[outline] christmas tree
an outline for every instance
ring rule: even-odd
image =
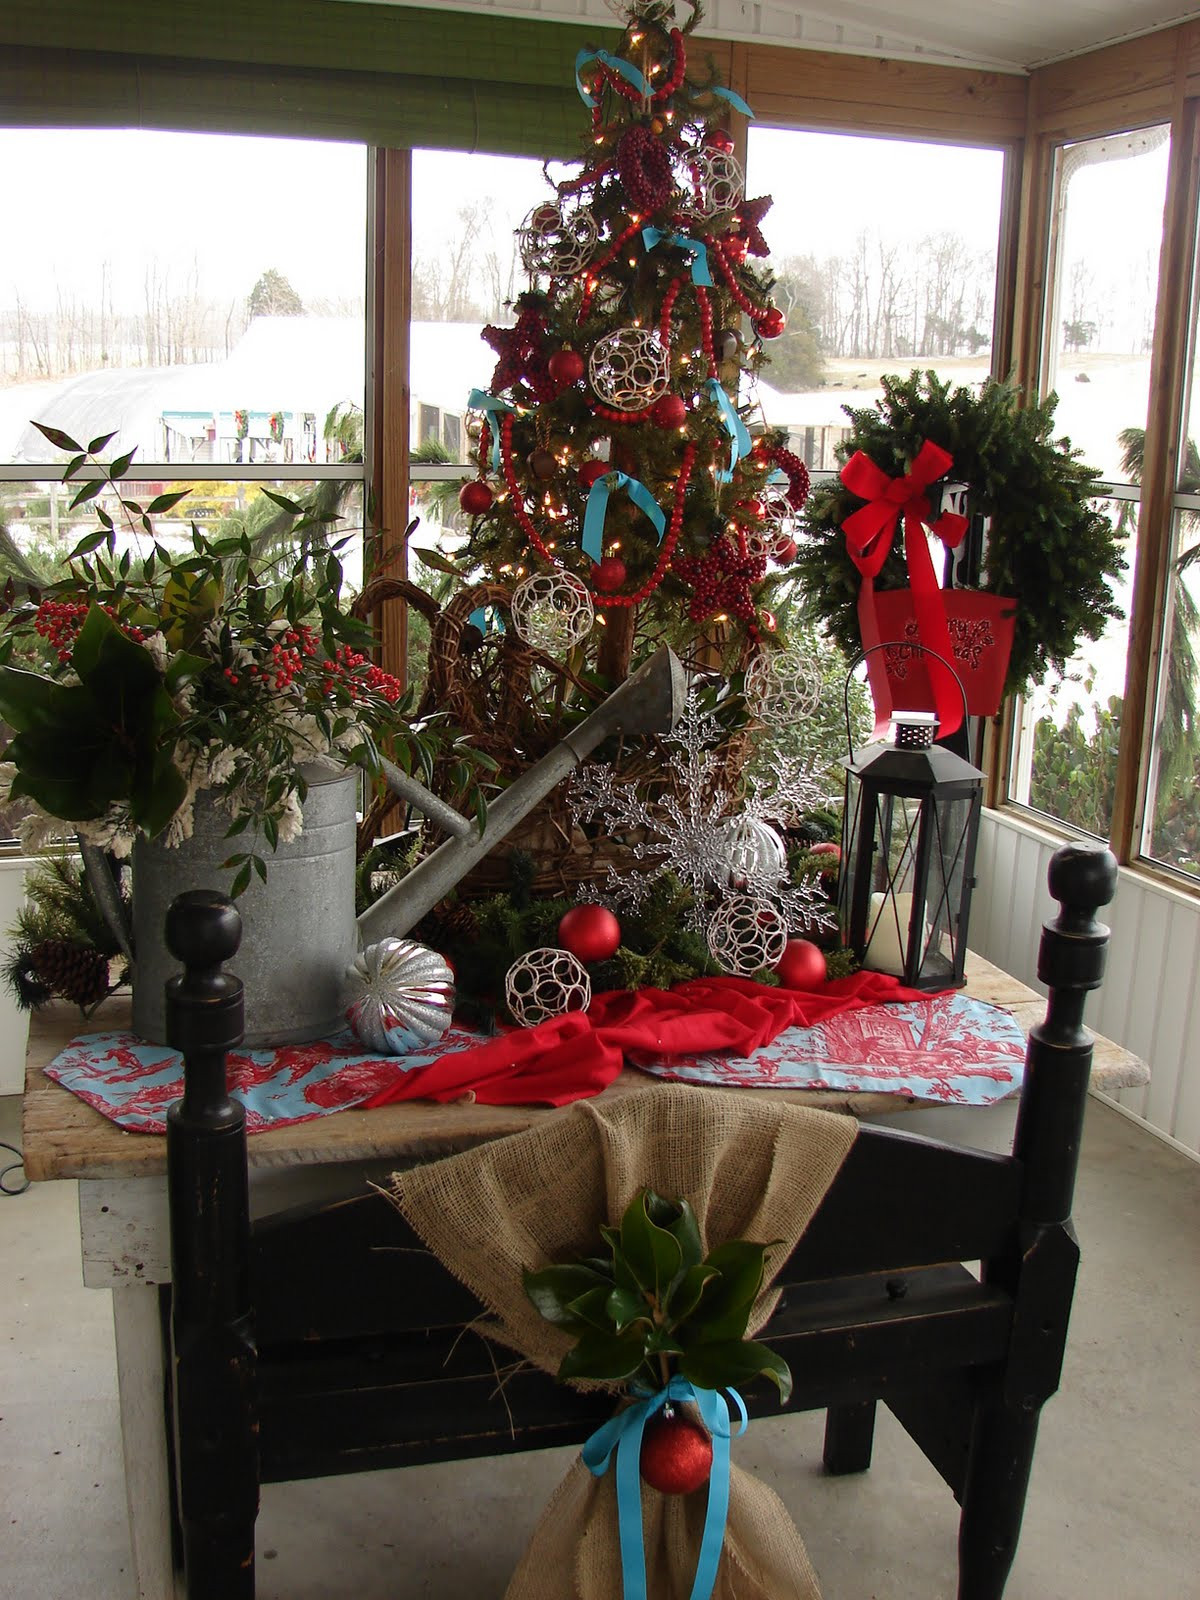
[[[481,421],[476,454],[479,476],[462,488],[461,506],[471,516],[468,557],[471,566],[514,590],[513,623],[525,642],[558,654],[570,648],[608,683],[622,680],[648,644],[668,640],[686,658],[735,672],[745,668],[774,627],[769,594],[796,553],[791,524],[808,491],[808,471],[777,435],[750,435],[746,381],[764,360],[762,343],[782,333],[785,317],[771,302],[762,222],[771,198],[748,199],[725,120],[739,99],[689,63],[688,39],[700,15],[694,3],[684,27],[673,26],[674,5],[652,0],[633,8],[618,49],[580,52],[576,80],[592,117],[586,156],[524,222],[517,239],[531,285],[515,302],[516,325],[483,331],[497,358],[489,389],[471,396]]]
[[[665,641],[692,670],[685,718],[650,750],[627,743],[562,786],[477,870],[459,903],[437,907],[420,932],[451,953],[465,989],[486,995],[510,958],[547,941],[574,899],[582,912],[621,911],[620,946],[592,974],[601,987],[663,986],[704,969],[754,974],[777,965],[790,932],[829,928],[826,856],[809,856],[806,819],[830,799],[823,760],[782,750],[818,699],[822,678],[811,638],[787,650],[771,608],[797,554],[793,525],[809,491],[808,471],[780,434],[754,429],[753,378],[785,320],[773,303],[762,222],[771,198],[748,199],[725,120],[744,103],[688,58],[698,7],[677,27],[673,3],[643,0],[632,8],[618,48],[580,51],[575,77],[591,116],[584,157],[550,182],[553,192],[523,222],[516,241],[531,283],[516,299],[514,325],[483,330],[496,359],[488,389],[472,393],[477,476],[460,491],[470,534],[457,572],[471,581],[433,620],[424,710],[447,713],[513,777]],[[747,762],[757,738],[757,771]]]

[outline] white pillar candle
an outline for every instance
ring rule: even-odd
[[[873,930],[863,958],[863,967],[897,976],[904,976],[905,959],[913,908],[913,894],[900,892],[890,896],[883,893],[873,893],[870,898],[869,925]],[[921,943],[923,948],[928,936],[928,928],[922,922]]]

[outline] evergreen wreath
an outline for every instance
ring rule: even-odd
[[[836,453],[843,464],[859,449],[892,478],[904,475],[925,440],[932,440],[954,457],[949,478],[968,487],[968,511],[990,517],[980,588],[1016,599],[1014,646],[1005,683],[1005,695],[1018,694],[1053,670],[1063,673],[1081,638],[1098,639],[1108,621],[1122,619],[1108,582],[1126,568],[1109,518],[1092,506],[1101,473],[1084,464],[1067,439],[1052,438],[1057,395],[1022,406],[1016,387],[989,379],[979,393],[941,381],[933,371],[913,371],[908,378],[884,376],[883,397],[870,409],[844,408],[853,428]],[[842,524],[864,502],[836,479],[815,486],[802,513],[804,537],[793,565],[809,616],[821,620],[849,658],[861,651],[856,611],[861,579],[848,552]],[[875,584],[879,590],[910,587],[902,540],[897,539]]]

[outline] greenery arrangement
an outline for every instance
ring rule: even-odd
[[[8,953],[2,970],[9,989],[21,1009],[32,1010],[57,997],[77,1005],[86,1016],[128,976],[118,943],[94,899],[81,866],[66,855],[44,856],[26,877],[24,904],[6,935]]]
[[[768,1245],[733,1240],[704,1253],[696,1218],[686,1200],[668,1200],[645,1188],[629,1204],[618,1227],[601,1227],[606,1252],[584,1260],[524,1273],[524,1289],[543,1318],[577,1338],[559,1366],[559,1378],[643,1385],[657,1391],[676,1373],[702,1389],[721,1389],[762,1375],[777,1385],[783,1401],[790,1396],[792,1381],[789,1366],[765,1344],[745,1338],[748,1319],[763,1282]]]
[[[1108,621],[1120,618],[1108,582],[1126,567],[1110,519],[1091,505],[1101,473],[1083,464],[1067,440],[1052,438],[1057,396],[1023,406],[1014,386],[989,380],[979,393],[941,381],[933,371],[883,378],[884,396],[870,409],[846,408],[852,427],[837,453],[844,464],[859,449],[892,478],[903,475],[926,440],[934,441],[953,456],[952,479],[967,486],[969,512],[990,518],[980,588],[1015,598],[1017,624],[1004,692],[1018,693],[1053,669],[1062,672],[1082,639],[1098,639]],[[848,656],[859,653],[857,602],[861,580],[847,550],[843,523],[863,502],[836,479],[815,487],[801,516],[805,534],[794,562],[809,615],[821,620]],[[897,541],[875,584],[882,590],[909,587],[902,541]]]
[[[50,442],[72,454],[63,478],[82,481],[72,506],[94,502],[100,526],[75,546],[64,577],[9,614],[0,644],[0,714],[14,731],[3,770],[10,796],[34,803],[22,829],[26,848],[36,848],[68,825],[85,840],[124,855],[138,832],[174,843],[190,836],[196,793],[213,789],[229,811],[231,837],[250,831],[253,847],[230,855],[234,895],[267,869],[258,841],[271,851],[299,834],[308,767],[359,764],[377,775],[382,743],[399,767],[426,772],[454,738],[436,718],[419,727],[410,720],[411,695],[370,660],[370,631],[342,605],[341,541],[329,539],[324,517],[294,501],[267,491],[290,525],[290,555],[283,564],[259,563],[249,534],[211,540],[192,524],[190,548],[171,550],[155,537],[151,517],[175,508],[187,491],[163,493],[144,507],[119,489],[133,454],[107,464],[99,458],[112,434],[81,445],[56,429],[41,428]],[[42,671],[15,664],[46,657],[51,661]],[[101,499],[115,497],[122,529]]]

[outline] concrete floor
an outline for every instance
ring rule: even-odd
[[[1075,1210],[1084,1256],[1061,1392],[1045,1411],[1024,1530],[1007,1600],[1200,1600],[1200,1169],[1099,1102],[1091,1101]],[[110,1296],[81,1288],[74,1185],[55,1182],[0,1202],[0,1600],[133,1600],[116,1401]],[[551,1453],[269,1487],[263,1493],[258,1545],[258,1595],[270,1600],[501,1600],[508,1574],[572,1453]],[[815,1415],[756,1423],[735,1449],[735,1460],[772,1484],[795,1516],[820,1577],[825,1600],[954,1600],[956,1507],[931,1468],[881,1408],[873,1468],[860,1478],[828,1479],[820,1472],[821,1420]],[[941,1108],[904,1117],[901,1126],[999,1149],[1011,1136],[1011,1111],[966,1112]],[[0,1099],[0,1139],[19,1144],[19,1099]]]

